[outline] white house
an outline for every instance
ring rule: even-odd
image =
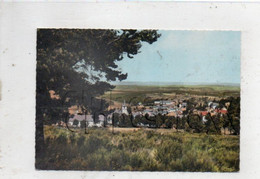
[[[69,118],[68,125],[73,126],[74,121],[76,120],[78,121],[78,125],[74,127],[80,127],[81,125],[81,121],[85,121],[84,120],[86,121],[86,126],[89,127],[95,127],[93,126],[102,127],[103,125],[105,120],[105,116],[101,115],[98,116],[98,121],[99,122],[95,123],[94,124],[93,115],[74,115],[73,117]]]

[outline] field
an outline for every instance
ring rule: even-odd
[[[107,128],[94,128],[88,130],[88,134],[84,134],[84,130],[79,130],[73,133],[64,128],[58,128],[50,126],[45,126],[45,152],[38,158],[36,158],[36,169],[63,170],[91,170],[146,171],[175,171],[208,172],[232,172],[239,171],[239,136],[208,135],[202,134],[195,134],[183,132],[165,132],[158,130],[150,130],[140,129],[135,131],[131,130],[119,131],[118,129],[114,134]]]
[[[175,99],[179,97],[184,98],[188,98],[200,96],[202,97],[221,98],[231,96],[236,97],[240,96],[240,86],[206,85],[173,85],[157,86],[127,85],[119,85],[110,92],[105,93],[102,97],[108,100],[112,100],[110,101],[122,103],[124,100],[128,103],[136,104],[139,102],[143,102],[148,100],[159,99]]]

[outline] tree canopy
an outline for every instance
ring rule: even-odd
[[[94,97],[101,95],[115,87],[108,82],[119,80],[123,80],[127,78],[127,73],[123,73],[118,68],[116,61],[121,61],[126,56],[130,58],[139,53],[143,41],[151,44],[156,41],[160,36],[156,30],[106,30],[84,29],[37,29],[37,70],[36,103],[36,141],[43,138],[43,123],[50,119],[49,121],[54,121],[62,117],[62,113],[68,112],[64,105],[71,105],[75,104],[84,106],[90,112],[96,110],[94,103],[99,100]],[[51,89],[55,92],[56,98],[51,98],[50,93]],[[73,92],[74,98],[68,96],[68,92]],[[91,105],[89,100],[81,100],[88,97],[91,98]]]

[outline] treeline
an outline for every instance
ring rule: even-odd
[[[160,114],[152,117],[148,117],[148,115],[142,116],[137,116],[133,119],[131,116],[123,115],[116,114],[114,120],[114,126],[117,127],[143,127],[141,126],[152,128],[166,128],[170,129],[173,128],[177,130],[179,129],[184,130],[188,132],[202,133],[221,134],[221,131],[227,130],[228,132],[236,135],[240,135],[240,119],[229,115],[218,115],[212,116],[209,114],[205,117],[207,121],[203,122],[202,117],[203,116],[191,114],[183,117],[182,118],[178,117],[162,115]]]

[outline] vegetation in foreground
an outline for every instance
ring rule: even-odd
[[[147,171],[175,171],[208,172],[232,172],[239,171],[239,136],[228,136],[184,133],[174,133],[172,132],[162,133],[155,130],[148,130],[141,129],[137,131],[127,132],[117,132],[113,134],[107,128],[97,129],[89,129],[89,134],[84,134],[84,131],[79,129],[77,132],[71,132],[65,129],[49,126],[45,126],[45,152],[36,158],[36,169],[66,170],[92,170]]]

